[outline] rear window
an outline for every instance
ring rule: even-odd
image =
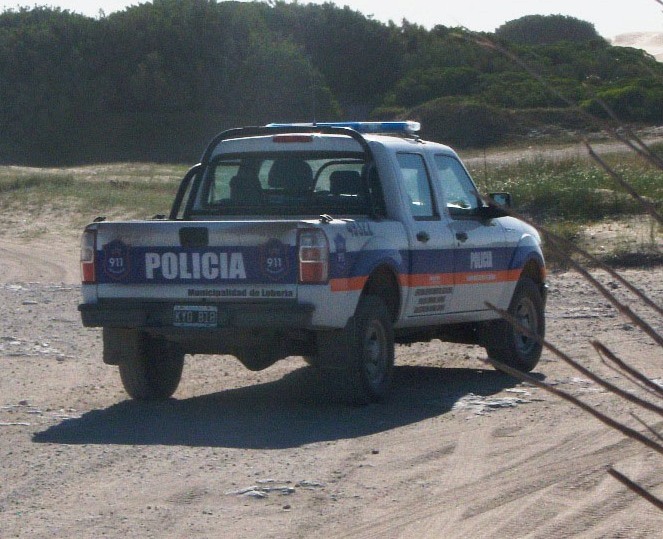
[[[194,213],[209,215],[256,215],[363,214],[368,213],[371,197],[368,179],[369,171],[362,153],[325,152],[321,153],[290,153],[281,152],[270,155],[266,154],[223,155],[216,158],[208,169],[193,209]]]

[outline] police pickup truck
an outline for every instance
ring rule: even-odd
[[[95,222],[87,226],[81,239],[82,302],[79,307],[85,327],[103,327],[103,362],[118,366],[123,386],[132,398],[143,400],[166,399],[175,392],[181,377],[185,354],[232,354],[250,370],[261,370],[288,356],[303,356],[310,365],[334,375],[357,403],[383,399],[392,384],[395,343],[406,344],[434,339],[483,345],[489,356],[526,372],[536,367],[542,347],[532,334],[544,336],[545,267],[538,233],[497,206],[485,204],[458,155],[449,147],[420,139],[416,122],[361,123],[283,124],[233,129],[216,136],[180,185],[169,216],[140,221]],[[531,334],[519,333],[487,307],[487,302],[509,311]],[[499,199],[508,205],[510,197],[503,192]]]

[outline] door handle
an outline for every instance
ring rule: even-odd
[[[417,233],[416,238],[418,241],[425,243],[429,241],[430,237],[428,233],[424,231],[421,231]]]
[[[456,235],[456,239],[461,242],[464,242],[468,240],[468,234],[465,232],[457,232]]]

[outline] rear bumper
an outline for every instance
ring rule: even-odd
[[[105,300],[94,304],[83,303],[78,306],[84,327],[149,328],[156,329],[171,328],[177,331],[184,329],[174,325],[174,305],[191,304],[191,302],[156,302],[129,300]],[[206,303],[218,306],[218,327],[213,329],[235,328],[281,329],[293,328],[310,329],[314,306],[309,304],[285,303],[246,303],[216,304]]]

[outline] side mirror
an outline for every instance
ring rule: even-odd
[[[489,196],[496,205],[501,207],[507,209],[512,207],[512,197],[510,193],[504,192],[499,192],[497,193],[489,193],[488,197]]]

